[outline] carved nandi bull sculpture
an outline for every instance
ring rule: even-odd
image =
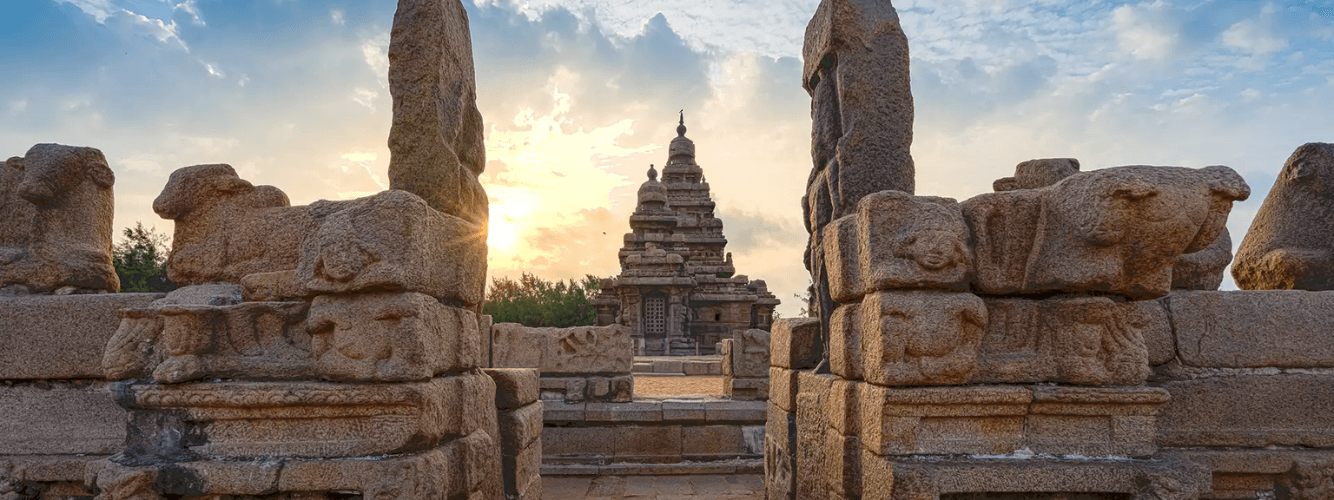
[[[5,215],[0,221],[0,287],[19,286],[33,293],[91,291],[118,292],[120,283],[112,265],[111,250],[114,208],[113,186],[115,177],[103,153],[97,149],[53,144],[37,144],[22,157],[10,158],[0,170],[0,210]]]

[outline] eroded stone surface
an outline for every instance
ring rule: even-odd
[[[1149,299],[1166,295],[1172,287],[1172,270],[1182,255],[1207,249],[1222,232],[1233,201],[1246,200],[1250,189],[1233,169],[1218,166],[1195,169],[1168,167],[1129,166],[1104,169],[1075,175],[1046,188],[985,194],[963,202],[963,209],[976,241],[977,277],[975,291],[999,295],[1061,291],[1110,293],[1137,299]]]
[[[416,383],[371,384],[341,384],[322,382],[212,382],[164,385],[129,382],[113,383],[112,392],[118,404],[130,411],[130,424],[125,455],[132,461],[274,457],[347,457],[425,451],[450,438],[497,429],[494,386],[490,378],[479,372]]]
[[[175,228],[167,268],[169,279],[180,286],[220,281],[236,283],[249,274],[296,269],[302,242],[315,230],[315,223],[305,206],[292,207],[285,193],[274,186],[256,186],[240,178],[229,164],[210,164],[181,168],[172,173],[167,184],[153,203],[153,209],[161,218],[173,220]]]
[[[0,223],[0,288],[19,286],[31,292],[46,293],[64,289],[117,292],[121,285],[112,265],[111,253],[114,207],[113,187],[115,176],[102,152],[93,148],[38,143],[22,157],[9,158],[0,169],[0,211],[4,216]]]
[[[1330,332],[1334,330],[1334,318],[1329,313],[1334,307],[1334,292],[1316,292],[1274,290],[1270,291],[1194,292],[1175,292],[1167,301],[1171,310],[1181,362],[1187,366],[1213,368],[1334,368],[1334,346],[1329,341]]]
[[[961,384],[969,380],[975,367],[978,349],[987,320],[987,311],[982,299],[974,295],[937,292],[878,292],[866,296],[860,307],[860,330],[863,377],[869,382],[885,386]]]
[[[815,318],[783,318],[774,323],[771,333],[771,365],[787,368],[799,369],[815,367],[821,358],[821,352],[823,348],[820,341],[819,331],[820,321]]]
[[[102,367],[108,380],[122,380],[150,376],[162,383],[178,383],[210,377],[263,379],[270,378],[293,379],[313,376],[310,341],[305,322],[308,306],[302,302],[264,302],[218,306],[195,304],[156,303],[147,307],[121,310],[121,325],[107,345],[102,361]]]
[[[979,383],[1015,383],[1058,382],[1082,385],[1142,385],[1149,374],[1148,352],[1145,342],[1145,332],[1163,330],[1170,336],[1170,327],[1164,314],[1153,314],[1153,304],[1142,306],[1135,303],[1117,302],[1105,297],[1064,297],[1040,300],[1018,299],[987,299],[988,321],[981,345],[977,369],[970,380]]]
[[[105,383],[98,381],[76,381],[5,384],[0,386],[0,449],[0,455],[108,455],[120,450],[125,438],[125,413],[113,401]]]
[[[1334,400],[1329,389],[1334,382],[1334,377],[1327,375],[1276,374],[1272,375],[1250,375],[1169,381],[1160,385],[1171,393],[1172,398],[1159,419],[1160,444],[1170,447],[1228,447],[1263,448],[1268,446],[1324,448],[1334,447]]]
[[[770,364],[770,333],[762,330],[752,329],[737,333],[732,340],[733,344],[731,351],[731,376],[741,378],[767,378]]]
[[[488,216],[488,198],[477,178],[485,168],[484,130],[481,113],[476,106],[476,83],[467,13],[460,2],[435,0],[400,0],[395,14],[388,53],[390,91],[393,101],[393,122],[389,137],[391,160],[389,171],[391,189],[408,191],[421,197],[430,207],[481,227],[484,234]]]
[[[823,254],[828,223],[854,213],[860,199],[869,194],[893,189],[912,194],[915,188],[914,167],[911,152],[914,110],[909,75],[909,46],[892,3],[868,0],[822,0],[806,29],[803,51],[803,86],[812,97],[812,167],[802,200],[804,224],[810,236],[804,261],[814,283],[812,294],[822,318],[822,339],[827,339],[829,315],[833,309],[830,293],[830,275],[826,268],[836,257]]]
[[[1282,289],[1323,290],[1334,289],[1334,143],[1309,143],[1298,148],[1286,162],[1241,244],[1231,272],[1239,288],[1250,290]]]
[[[316,297],[310,308],[308,326],[315,374],[329,380],[364,381],[404,381],[425,380],[437,375],[467,370],[481,365],[482,340],[477,328],[476,315],[470,310],[446,306],[432,297],[417,293],[385,293],[344,296],[324,295]]]
[[[633,347],[628,328],[621,325],[596,327],[548,328],[531,328],[513,323],[499,323],[492,326],[493,367],[538,368],[544,376],[560,374],[630,374],[633,358]]]
[[[1019,189],[1034,189],[1049,186],[1080,172],[1080,162],[1073,158],[1051,158],[1047,159],[1038,159],[1021,162],[1015,167],[1015,176],[999,179],[992,184],[995,192],[1011,191]]]
[[[0,379],[11,380],[52,379],[101,379],[104,375],[101,362],[107,343],[116,332],[120,323],[117,314],[120,309],[142,307],[162,296],[158,294],[100,294],[92,295],[0,297],[0,318],[4,318],[0,327]]]
[[[469,307],[480,303],[485,287],[487,246],[485,227],[435,210],[418,197],[405,191],[392,190],[347,202],[316,202],[309,207],[319,227],[303,244],[296,277],[310,292],[327,294],[384,291],[418,292]]]
[[[866,294],[881,290],[906,289],[932,289],[967,291],[972,273],[972,252],[968,245],[970,236],[957,201],[948,198],[913,196],[897,191],[883,191],[862,197],[855,214],[833,221],[824,232],[824,252],[827,262],[831,295],[835,301],[847,303],[857,300]]]

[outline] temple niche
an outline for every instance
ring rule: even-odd
[[[768,291],[765,282],[736,274],[723,231],[723,222],[713,214],[715,205],[701,167],[696,163],[694,142],[686,137],[683,115],[675,139],[671,140],[668,163],[662,169],[661,181],[652,165],[648,172],[648,180],[639,188],[637,206],[630,218],[631,233],[626,234],[619,256],[622,274],[602,281],[601,291],[594,299],[599,325],[620,324],[630,327],[638,355],[662,355],[714,354],[716,343],[732,337],[733,331],[752,329],[769,330],[773,312],[780,301]]]

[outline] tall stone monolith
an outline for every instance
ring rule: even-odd
[[[888,189],[914,193],[914,165],[910,154],[914,112],[909,75],[908,41],[899,23],[898,14],[889,0],[823,0],[806,29],[804,49],[803,86],[812,97],[812,152],[813,166],[802,202],[807,230],[811,233],[805,264],[811,272],[826,339],[832,306],[822,250],[822,229],[832,221],[854,212],[861,197]]]
[[[486,167],[482,117],[476,106],[476,84],[467,13],[459,0],[399,0],[388,55],[390,63],[388,76],[393,103],[393,120],[388,143],[391,154],[389,172],[391,188],[408,191],[422,197],[432,208],[484,226],[488,216],[488,198],[477,178]]]

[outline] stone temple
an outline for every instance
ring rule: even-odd
[[[631,233],[626,234],[619,256],[621,275],[602,281],[602,291],[594,299],[600,325],[621,324],[630,327],[638,352],[644,355],[713,354],[717,342],[731,337],[734,330],[769,329],[774,308],[781,302],[767,290],[765,282],[736,274],[723,232],[723,222],[713,214],[715,205],[701,167],[696,163],[694,142],[685,136],[687,130],[682,116],[675,138],[670,143],[668,161],[659,180],[657,171],[650,165],[647,181],[639,188],[637,206],[630,218]]]

